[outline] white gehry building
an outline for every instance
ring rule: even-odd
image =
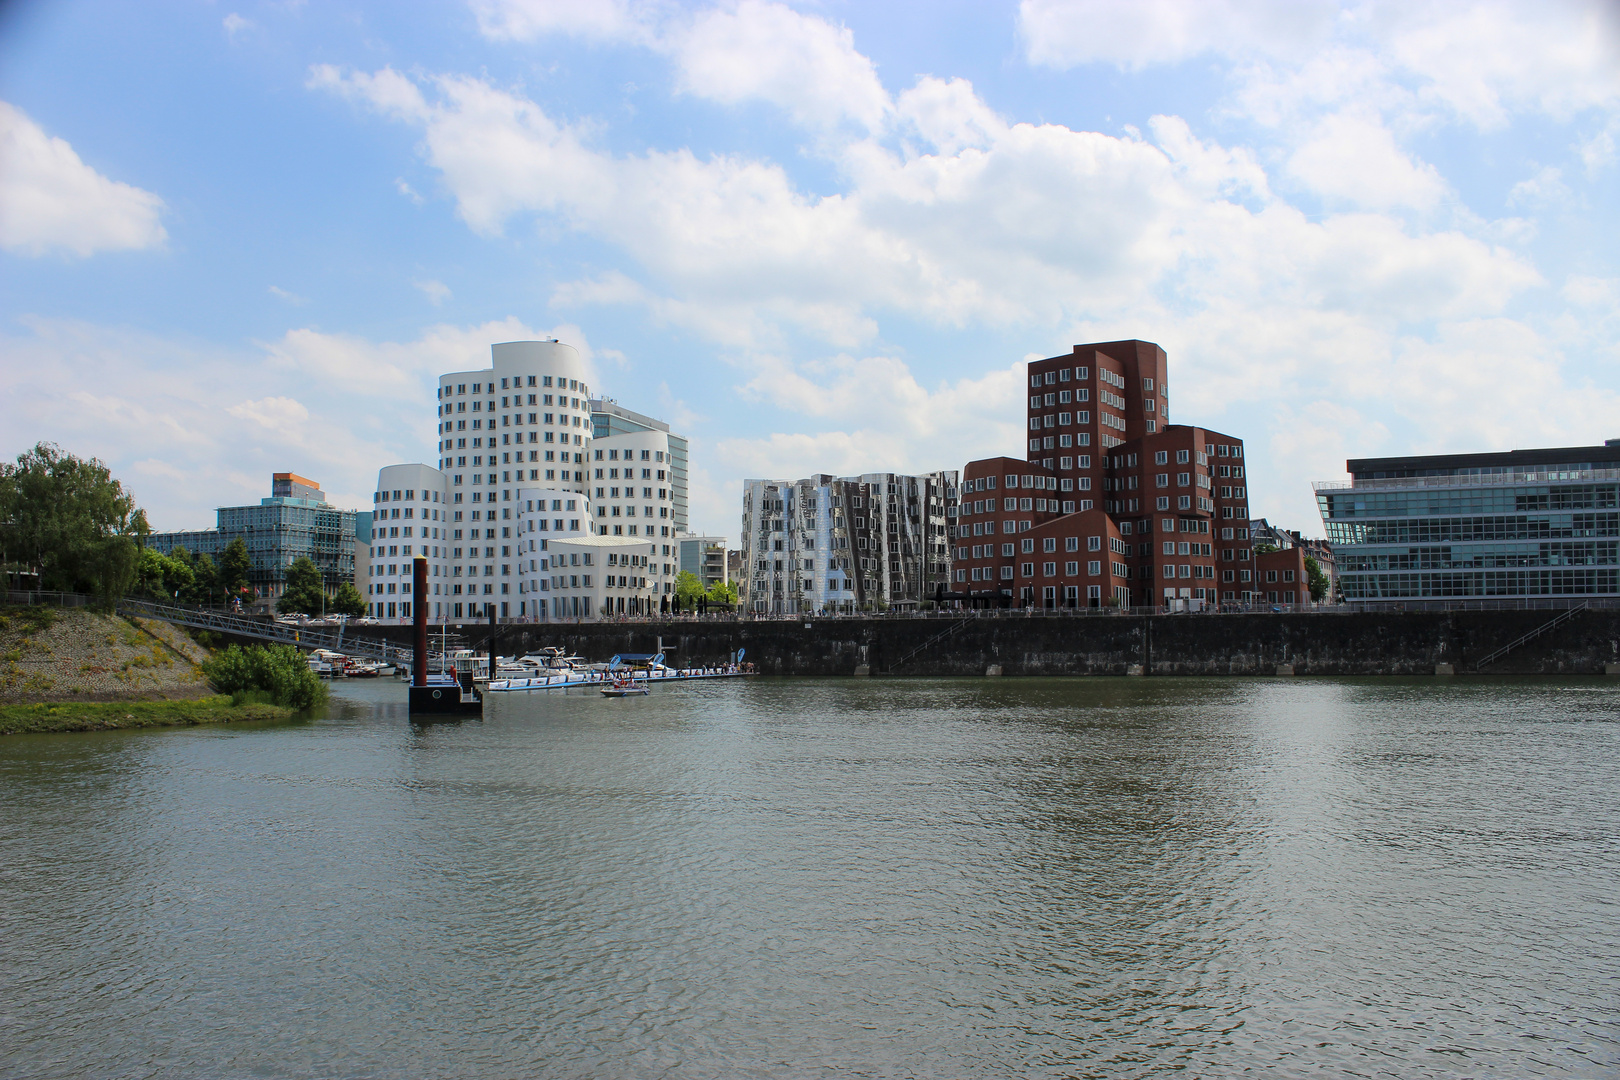
[[[364,583],[371,614],[385,621],[409,622],[416,600],[428,604],[429,619],[444,622],[487,618],[492,605],[500,618],[534,620],[588,618],[657,611],[660,597],[672,591],[678,560],[676,506],[684,507],[685,441],[648,417],[641,430],[621,430],[598,438],[588,378],[576,349],[556,341],[524,341],[494,344],[491,368],[442,374],[436,393],[437,467],[421,464],[392,465],[380,470],[374,498],[374,523]],[[411,560],[418,554],[428,556],[428,594],[411,596]],[[677,505],[671,442],[678,444],[682,487]]]

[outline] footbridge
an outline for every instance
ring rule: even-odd
[[[133,599],[122,599],[117,602],[118,614],[154,619],[246,638],[287,644],[303,649],[326,649],[352,656],[409,666],[411,650],[384,641],[346,633],[347,627],[325,628],[304,628],[225,612]],[[429,655],[432,661],[440,659],[437,653]]]

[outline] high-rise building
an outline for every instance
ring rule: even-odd
[[[1027,369],[1027,458],[1002,457],[971,462],[964,468],[960,512],[954,525],[955,591],[977,603],[1048,607],[1137,606],[1179,601],[1251,601],[1254,590],[1243,441],[1202,428],[1171,424],[1166,353],[1155,344],[1136,340],[1075,345],[1071,353],[1031,363]]]
[[[656,449],[661,445],[666,453],[667,469],[668,492],[669,514],[667,522],[673,532],[662,535],[685,534],[689,526],[688,474],[689,443],[685,437],[671,433],[668,423],[628,410],[609,397],[591,401],[593,429],[600,445],[606,448],[615,444],[600,441],[620,436],[662,432],[667,438],[662,444],[655,442],[649,444]]]
[[[166,555],[181,546],[193,555],[207,553],[216,564],[225,548],[240,537],[246,543],[251,561],[249,581],[260,597],[276,598],[285,590],[286,570],[300,557],[310,558],[321,571],[325,588],[333,594],[339,585],[354,579],[355,527],[356,512],[332,507],[317,482],[289,472],[272,475],[272,495],[256,505],[217,508],[215,529],[149,534],[145,545]]]
[[[877,473],[841,478],[820,474],[797,481],[745,480],[742,522],[742,604],[745,611],[780,614],[850,612],[920,604],[948,586],[950,575],[949,523],[955,515],[958,485],[955,470],[915,475]]]
[[[684,517],[684,487],[676,500],[676,444],[680,455],[679,483],[685,485],[685,440],[669,434],[667,425],[605,402],[599,419],[578,351],[554,340],[495,343],[490,368],[441,375],[436,393],[437,463],[387,466],[379,472],[365,581],[373,615],[385,619],[410,620],[413,602],[427,603],[430,618],[444,621],[485,618],[491,605],[503,619],[597,618],[610,613],[649,613],[672,588],[677,557],[674,538]],[[411,597],[411,561],[419,555],[429,558],[429,594]],[[567,542],[556,559],[550,550],[553,542]]]
[[[1352,482],[1324,482],[1313,485],[1337,565],[1338,585],[1345,601],[1429,600],[1477,600],[1511,598],[1580,598],[1620,594],[1620,440],[1609,440],[1605,445],[1472,454],[1355,459],[1346,462]]]

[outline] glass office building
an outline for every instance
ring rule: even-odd
[[[309,557],[320,570],[328,593],[354,578],[356,512],[331,506],[318,483],[292,473],[277,473],[272,475],[272,496],[255,505],[217,508],[216,529],[153,533],[147,538],[146,545],[167,555],[180,546],[193,555],[206,553],[217,564],[227,546],[238,537],[245,541],[251,561],[249,580],[259,597],[278,598],[285,589],[286,571],[298,557]]]
[[[1601,446],[1527,450],[1498,453],[1348,460],[1351,483],[1324,482],[1313,485],[1327,534],[1335,552],[1343,597],[1348,602],[1423,599],[1583,598],[1620,595],[1620,439]]]

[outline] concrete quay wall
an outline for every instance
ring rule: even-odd
[[[1154,675],[1396,675],[1473,674],[1475,661],[1554,618],[1556,611],[1454,611],[1403,613],[1193,615],[932,619],[819,619],[752,621],[663,621],[597,624],[504,625],[498,647],[503,656],[555,645],[593,660],[605,660],[615,654],[653,652],[661,638],[670,664],[719,664],[741,647],[762,673],[788,675]],[[1620,674],[1620,611],[1592,610],[1581,613],[1486,668],[1487,674]],[[482,624],[466,623],[460,633],[472,647],[481,648],[488,632]],[[364,630],[408,648],[409,627]]]

